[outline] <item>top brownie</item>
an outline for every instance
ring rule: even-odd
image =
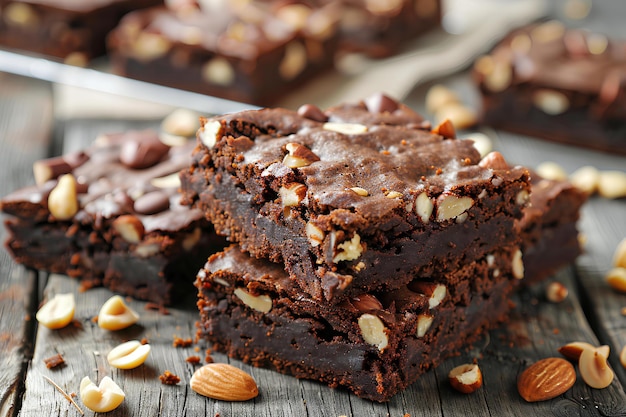
[[[417,277],[427,278],[435,272],[453,271],[498,247],[518,244],[513,222],[521,216],[529,195],[528,172],[522,167],[509,168],[500,154],[493,154],[482,161],[471,141],[458,140],[442,125],[430,131],[430,125],[408,107],[384,96],[377,95],[359,103],[338,105],[324,112],[315,106],[305,105],[296,112],[283,109],[249,111],[203,120],[191,167],[181,173],[183,202],[201,208],[218,231],[257,257],[285,262],[286,268],[302,289],[317,299],[330,301],[340,299],[339,295],[372,290],[389,290],[405,284]]]

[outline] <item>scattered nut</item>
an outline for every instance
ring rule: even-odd
[[[458,391],[465,394],[469,394],[474,392],[482,386],[483,377],[479,367],[477,364],[464,364],[454,368],[449,372],[448,377],[450,383],[453,388]]]
[[[257,296],[252,295],[243,289],[241,288],[236,288],[234,291],[234,295],[238,297],[244,304],[255,310],[265,313],[269,312],[272,308],[272,299],[267,295],[262,294]]]
[[[307,222],[305,229],[306,234],[309,241],[312,247],[318,247],[323,241],[325,236],[325,232],[311,222]]]
[[[579,369],[581,376],[587,385],[593,388],[600,389],[608,387],[612,382],[614,378],[614,373],[607,363],[608,355],[608,346],[602,346],[602,347],[591,349],[583,349],[579,359]]]
[[[424,223],[429,223],[430,218],[432,214],[434,208],[434,204],[432,200],[428,196],[426,192],[422,192],[416,199],[415,211],[416,213]]]
[[[80,394],[81,400],[85,406],[95,412],[102,413],[111,411],[118,407],[125,399],[125,394],[121,389],[110,377],[106,376],[102,379],[99,386],[96,386],[87,375],[81,380],[80,387]]]
[[[402,198],[403,196],[403,194],[399,192],[395,191],[390,191],[384,196],[387,198],[393,199],[394,198]]]
[[[179,108],[174,111],[164,118],[161,124],[161,129],[168,134],[185,137],[193,137],[196,133],[200,126],[199,121],[200,115],[196,112],[186,109]]]
[[[286,46],[284,57],[280,63],[278,70],[283,79],[287,80],[291,80],[297,77],[305,68],[308,60],[306,48],[301,42],[293,41]]]
[[[223,130],[221,122],[217,120],[208,121],[200,128],[198,132],[198,136],[201,142],[210,149],[214,147],[218,139],[222,136]]]
[[[588,343],[584,342],[571,342],[559,348],[558,351],[566,358],[574,361],[578,361],[583,350],[588,349],[592,350],[596,347]]]
[[[432,134],[436,134],[448,139],[452,139],[456,138],[456,131],[454,125],[451,120],[445,118],[440,121],[438,125],[431,130]]]
[[[515,253],[512,260],[512,270],[513,276],[517,279],[523,279],[524,277],[524,271],[523,256],[522,251],[518,249]]]
[[[555,303],[559,303],[563,301],[567,298],[568,294],[568,289],[564,285],[559,282],[552,282],[547,286],[546,291],[546,298],[551,302]]]
[[[236,80],[236,74],[233,67],[229,61],[221,57],[215,57],[204,64],[202,68],[202,78],[208,83],[224,87],[230,86]]]
[[[180,188],[181,184],[180,179],[178,173],[172,173],[172,174],[165,176],[151,179],[149,183],[155,187],[163,189],[174,188]]]
[[[460,101],[458,97],[452,90],[445,86],[441,84],[436,84],[429,88],[425,98],[425,103],[427,111],[432,114],[436,114],[439,109],[448,104],[453,103],[457,103]]]
[[[139,318],[138,314],[129,307],[119,295],[114,295],[103,304],[98,315],[98,326],[104,329],[114,331],[126,328],[137,322]]]
[[[320,160],[320,158],[307,147],[303,145],[296,143],[288,143],[285,147],[288,152],[288,154],[284,156],[282,163],[290,168],[296,168],[305,167],[311,165],[312,163]]]
[[[492,142],[489,136],[479,132],[475,132],[470,134],[467,140],[472,140],[475,148],[479,151],[481,158],[483,158],[491,152],[493,148]]]
[[[330,122],[325,122],[322,129],[349,135],[357,134],[361,134],[367,132],[368,130],[367,126],[360,124],[352,123]]]
[[[473,110],[466,106],[459,103],[450,103],[441,107],[437,112],[434,118],[439,121],[448,120],[458,129],[467,129],[477,124],[477,115]]]
[[[249,374],[242,370],[231,365],[222,363],[209,363],[196,370],[193,374],[190,380],[190,386],[192,390],[201,395],[214,399],[226,401],[245,401],[254,398],[258,395],[258,388],[256,382]]]
[[[424,337],[427,332],[430,328],[433,322],[434,317],[430,315],[424,314],[419,314],[418,317],[417,324],[416,337],[420,338]]]
[[[365,342],[375,346],[382,352],[388,345],[388,340],[387,329],[380,318],[374,315],[367,313],[365,313],[358,318],[358,325],[361,330],[361,333]]]
[[[608,271],[605,277],[607,283],[615,290],[626,294],[626,268],[619,267],[615,267]]]
[[[145,230],[143,224],[140,219],[133,215],[123,215],[114,220],[113,225],[113,229],[126,241],[130,243],[136,243],[140,242],[143,238]]]
[[[147,358],[151,349],[149,344],[143,344],[139,341],[133,340],[121,344],[112,349],[107,356],[108,363],[112,366],[119,369],[133,369],[143,364]]]
[[[363,247],[360,242],[360,236],[356,232],[352,238],[343,242],[336,246],[336,253],[333,258],[333,262],[337,263],[341,261],[348,261],[356,259],[361,255],[363,251]]]
[[[370,196],[369,195],[368,191],[360,187],[351,187],[353,188],[349,188],[353,191],[358,195],[364,197]]]
[[[533,104],[538,108],[547,114],[552,115],[556,115],[566,112],[570,105],[569,99],[562,93],[552,90],[543,89],[533,92]]]
[[[281,198],[283,208],[284,207],[289,207],[298,206],[302,200],[306,197],[307,188],[304,184],[298,183],[289,183],[282,186],[279,190],[279,194]]]
[[[37,321],[44,326],[50,329],[59,329],[68,325],[73,319],[75,311],[75,301],[74,296],[71,292],[66,294],[56,294],[53,298],[49,300],[40,308],[36,314]]]
[[[614,253],[613,260],[613,266],[615,267],[619,267],[626,268],[626,238],[624,238],[618,245]]]
[[[591,166],[584,166],[572,173],[569,177],[570,182],[577,188],[582,191],[590,195],[596,192],[600,176],[599,171],[595,167]]]
[[[611,199],[614,199],[626,197],[626,173],[621,171],[601,171],[599,175],[598,184],[598,193],[603,197]]]
[[[456,218],[456,217],[470,209],[474,204],[474,200],[471,198],[466,196],[462,197],[458,197],[453,195],[443,195],[438,198],[437,211],[437,221],[440,222]]]
[[[48,199],[48,208],[52,216],[53,216],[58,220],[67,220],[73,217],[78,211],[79,205],[77,197],[77,184],[76,180],[72,174],[65,174],[58,178],[58,184],[50,191]]]
[[[576,372],[572,364],[566,360],[561,358],[546,358],[535,363],[522,372],[517,383],[518,393],[528,402],[545,401],[556,397],[564,393],[572,387],[576,380]]]
[[[557,163],[548,161],[540,164],[536,167],[537,174],[543,178],[551,180],[555,180],[560,181],[567,180],[567,174],[563,168]]]

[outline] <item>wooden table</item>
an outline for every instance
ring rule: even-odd
[[[565,268],[549,280],[559,280],[569,289],[570,295],[562,304],[552,304],[545,300],[545,283],[520,292],[514,299],[517,306],[509,323],[494,331],[462,355],[445,361],[439,368],[424,375],[414,385],[385,404],[373,403],[323,385],[248,366],[216,352],[212,357],[218,362],[230,362],[252,374],[258,383],[260,394],[256,399],[242,403],[219,402],[201,397],[190,390],[188,383],[195,367],[184,360],[191,355],[204,356],[205,345],[197,344],[184,348],[172,347],[173,338],[194,338],[197,313],[191,282],[189,299],[171,308],[168,315],[146,309],[146,303],[130,300],[130,304],[141,316],[139,324],[120,332],[105,332],[91,321],[104,301],[113,294],[102,288],[79,293],[77,281],[66,277],[33,272],[15,264],[5,250],[0,251],[0,416],[80,415],[77,410],[43,377],[49,377],[69,393],[77,393],[80,381],[85,375],[96,381],[108,374],[126,392],[126,401],[110,416],[344,416],[532,416],[626,416],[626,372],[619,363],[618,356],[626,341],[626,317],[619,312],[626,304],[626,295],[613,292],[604,281],[603,275],[610,268],[613,251],[620,240],[626,236],[626,202],[593,197],[584,208],[580,228],[587,238],[586,251],[574,265]],[[0,196],[32,182],[32,163],[38,159],[83,147],[100,133],[130,127],[156,126],[158,121],[54,120],[52,87],[47,83],[0,73]],[[534,362],[545,357],[558,356],[557,348],[571,341],[585,341],[595,345],[606,344],[611,347],[611,364],[617,377],[607,389],[597,390],[587,387],[580,378],[572,389],[556,399],[538,403],[526,403],[517,393],[516,380],[521,371]],[[593,165],[602,169],[626,169],[626,158],[562,146],[519,136],[486,130],[494,141],[495,147],[513,161],[531,166],[550,160],[560,163],[569,172],[583,165]],[[76,317],[78,325],[55,331],[37,326],[34,315],[41,301],[47,296],[61,292],[74,292],[77,300]],[[106,362],[106,353],[122,341],[146,337],[153,349],[145,366],[129,371],[113,369]],[[447,383],[447,374],[451,367],[477,359],[484,375],[484,386],[472,395],[458,394]],[[59,352],[66,358],[66,366],[48,370],[42,360]],[[468,91],[467,75],[462,74],[443,80],[457,90]],[[157,377],[167,369],[181,378],[180,384],[173,386],[162,385]],[[419,87],[406,101],[419,109],[426,87]],[[6,232],[0,229],[0,239],[6,240]],[[94,414],[83,406],[87,415]]]

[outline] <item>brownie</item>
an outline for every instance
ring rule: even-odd
[[[445,358],[457,355],[492,327],[504,320],[511,306],[509,296],[517,280],[512,272],[516,248],[501,248],[480,259],[466,264],[446,277],[437,274],[427,277],[418,277],[407,285],[385,293],[371,292],[358,294],[337,304],[321,303],[301,293],[280,265],[250,257],[234,246],[211,257],[196,281],[199,295],[198,305],[200,313],[198,336],[208,341],[214,349],[259,367],[265,367],[302,378],[317,380],[334,387],[346,388],[360,397],[377,401],[386,401],[415,381],[419,375],[436,366]]]
[[[577,145],[604,151],[626,154],[626,57],[624,53],[626,42],[609,39],[604,35],[579,29],[568,29],[556,20],[534,24],[512,31],[487,55],[480,58],[475,62],[473,72],[482,96],[483,111],[482,122],[502,129],[563,143]]]
[[[529,206],[525,210],[523,218],[519,220],[518,225],[522,239],[521,249],[524,255],[525,275],[523,282],[526,286],[537,283],[552,275],[559,269],[568,264],[572,263],[581,252],[577,222],[580,216],[580,209],[587,199],[587,195],[565,180],[549,180],[543,178],[531,171],[531,181],[532,189]]]
[[[321,8],[310,8],[306,2],[274,2],[254,1],[243,4],[233,2],[216,10],[184,4],[135,12],[127,15],[109,37],[108,45],[114,71],[125,76],[155,83],[243,102],[267,105],[300,84],[332,66],[338,40],[337,11],[334,1]]]
[[[210,253],[225,246],[221,238],[216,237],[201,211],[181,205],[177,190],[179,186],[178,171],[189,164],[193,141],[171,147],[161,142],[156,132],[145,130],[99,136],[92,146],[82,151],[35,162],[34,171],[37,184],[13,192],[0,200],[0,210],[9,216],[4,220],[10,235],[5,245],[17,262],[36,269],[65,274],[80,279],[84,287],[103,285],[116,292],[162,304],[171,303],[179,294],[190,293],[194,277]]]
[[[68,63],[85,65],[89,59],[105,54],[105,39],[108,32],[116,26],[123,15],[132,10],[153,6],[162,3],[162,0],[109,0],[87,1],[53,0],[1,0],[0,8],[0,45],[13,48],[36,52],[63,59]]]

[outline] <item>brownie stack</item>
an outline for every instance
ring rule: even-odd
[[[416,380],[419,375],[460,350],[506,317],[511,292],[524,275],[519,227],[530,193],[529,172],[521,167],[510,167],[498,152],[482,159],[470,141],[457,140],[447,124],[434,128],[406,106],[379,94],[360,103],[339,105],[324,111],[307,104],[296,112],[280,109],[249,111],[202,120],[192,165],[181,173],[183,202],[203,211],[218,233],[239,244],[211,257],[198,276],[200,320],[198,333],[221,351],[252,364],[346,388],[364,398],[383,402]]]

